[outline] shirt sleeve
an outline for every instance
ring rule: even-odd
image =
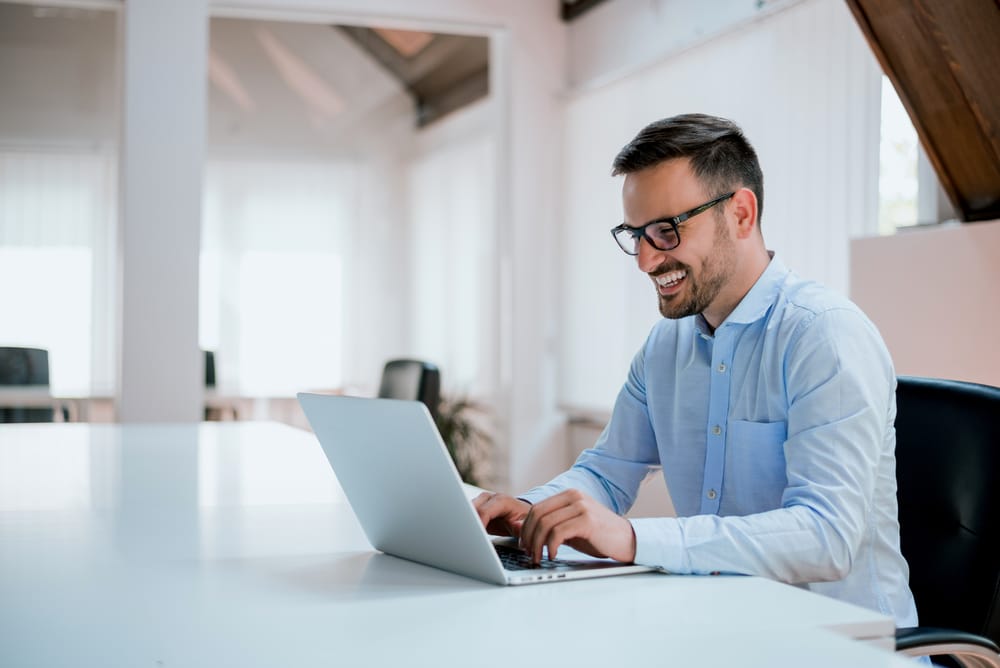
[[[618,514],[625,514],[634,503],[640,485],[649,472],[659,466],[659,456],[647,409],[644,378],[644,351],[640,350],[633,359],[627,379],[616,400],[610,420],[593,448],[583,451],[571,469],[543,485],[532,489],[519,497],[530,503],[535,503],[565,490],[573,488],[581,490]]]
[[[846,576],[868,531],[878,460],[888,439],[894,402],[895,376],[889,356],[874,326],[859,312],[849,309],[835,309],[818,314],[799,326],[800,333],[792,339],[784,359],[785,388],[788,404],[788,435],[784,445],[787,483],[778,509],[745,516],[700,515],[683,518],[632,519],[637,541],[636,562],[678,573],[724,572],[759,575],[793,584],[837,580]]]

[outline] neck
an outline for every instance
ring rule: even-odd
[[[773,255],[761,245],[759,251],[754,253],[747,261],[738,266],[728,286],[722,290],[713,302],[702,314],[712,334],[717,329],[740,303],[766,269]]]

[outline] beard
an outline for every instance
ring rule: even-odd
[[[672,295],[662,295],[657,292],[659,311],[664,318],[678,319],[704,312],[712,303],[733,274],[735,249],[724,219],[716,219],[715,238],[711,254],[701,258],[701,271],[697,276],[690,266],[682,263],[665,263],[656,269],[655,274],[676,270],[686,271],[684,290]]]

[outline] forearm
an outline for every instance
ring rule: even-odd
[[[650,471],[659,465],[659,456],[646,405],[642,371],[643,355],[641,351],[633,361],[628,380],[619,393],[609,423],[593,447],[581,453],[572,468],[545,484],[519,496],[532,504],[569,489],[578,489],[619,515],[623,515],[633,504],[640,485]]]
[[[533,504],[569,489],[575,489],[580,490],[606,507],[619,514],[623,514],[631,504],[630,495],[623,491],[592,468],[578,462],[572,468],[543,485],[534,488],[518,497]]]
[[[724,517],[704,515],[683,518],[635,519],[631,521],[636,535],[636,563],[658,567],[677,574],[707,574],[717,572],[762,576],[793,584],[841,579],[850,571],[857,544],[835,529],[835,524],[807,506],[792,506],[753,515]]]

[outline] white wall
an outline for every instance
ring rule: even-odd
[[[729,117],[741,125],[758,152],[765,178],[762,230],[767,243],[794,271],[846,293],[848,288],[848,239],[876,231],[879,68],[846,6],[823,0],[808,0],[747,23],[607,85],[586,88],[569,98],[565,124],[565,211],[558,254],[563,263],[560,398],[567,405],[607,411],[624,380],[629,362],[658,316],[649,282],[614,244],[607,230],[620,222],[620,182],[608,176],[613,155],[649,121],[679,113],[697,111]]]
[[[568,78],[571,86],[580,89],[602,84],[634,74],[641,68],[654,66],[685,49],[694,47],[734,29],[741,30],[751,21],[766,18],[772,13],[801,0],[650,0],[616,0],[600,4],[571,23],[568,40],[569,60]]]
[[[879,329],[891,353],[898,374],[954,379],[1000,386],[1000,355],[996,348],[997,333],[1000,329],[1000,267],[996,261],[1000,254],[1000,221],[921,227],[903,231],[893,236],[857,239],[851,243],[851,297],[869,316]]]

